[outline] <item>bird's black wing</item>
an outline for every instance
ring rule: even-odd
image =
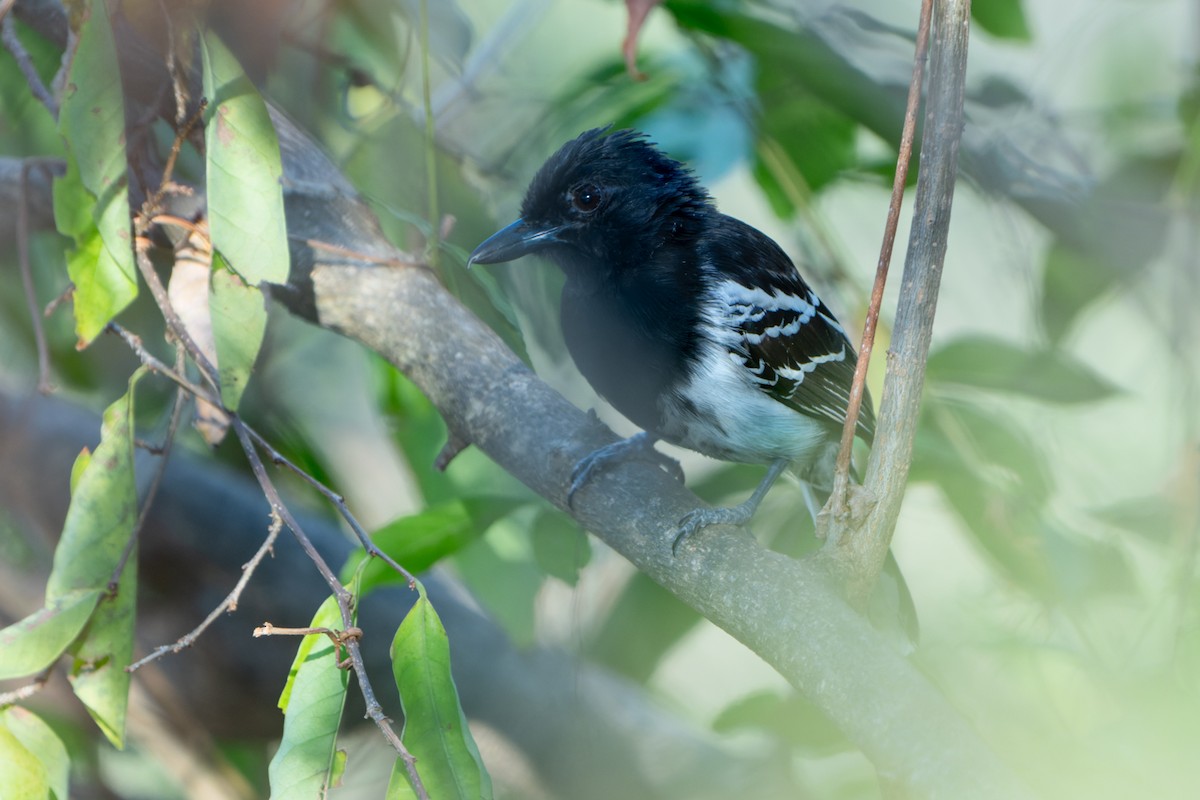
[[[713,293],[707,314],[713,326],[723,330],[720,338],[762,391],[801,413],[843,426],[857,359],[856,352],[838,321],[802,278],[789,258],[774,241],[749,225],[723,215],[709,231],[709,245],[705,260],[713,270]],[[873,439],[875,420],[869,395],[864,395],[856,432],[869,443]]]

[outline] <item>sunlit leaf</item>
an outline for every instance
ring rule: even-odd
[[[984,30],[996,37],[1024,41],[1029,41],[1032,37],[1022,7],[1021,0],[974,0],[970,8],[972,19]]]
[[[927,366],[927,377],[931,384],[954,384],[1017,394],[1044,401],[1065,404],[1092,402],[1110,397],[1119,391],[1116,386],[1086,365],[1061,350],[1026,350],[1017,345],[991,337],[974,335],[957,338],[931,354]]]
[[[210,33],[202,39],[204,91],[209,103],[205,118],[206,180],[210,235],[214,248],[247,284],[257,287],[261,282],[284,283],[290,272],[281,180],[282,169],[277,136],[264,102],[236,60],[216,35]]]
[[[279,703],[285,714],[282,740],[269,766],[269,778],[273,800],[285,798],[309,799],[322,796],[332,782],[335,768],[339,761],[335,744],[346,695],[348,672],[338,668],[334,643],[324,634],[312,634],[303,637]],[[319,608],[311,623],[311,627],[343,628],[343,621],[335,597],[329,597]]]
[[[47,604],[82,591],[105,591],[133,531],[138,511],[133,459],[133,397],[135,386],[144,373],[140,368],[130,379],[128,392],[104,412],[100,443],[78,477],[46,589]],[[83,635],[70,650],[74,660],[69,676],[74,690],[105,735],[117,747],[123,746],[126,708],[130,675],[123,669],[131,662],[136,592],[136,559],[131,556],[122,574],[116,595],[101,599]]]
[[[429,796],[441,800],[485,800],[492,797],[491,780],[483,764],[461,708],[451,672],[449,644],[444,627],[419,583],[420,598],[399,626],[392,644],[393,671],[405,714],[403,742],[416,759],[418,773]],[[389,800],[414,796],[403,764],[397,760],[388,789]]]
[[[47,602],[46,606],[0,631],[0,680],[32,675],[44,669],[58,659],[84,628],[101,595],[101,589],[77,589],[66,593]]]
[[[49,774],[46,767],[10,729],[0,718],[0,797],[18,800],[47,800],[52,790]]]
[[[68,800],[68,785],[70,761],[66,748],[54,731],[37,715],[21,707],[16,706],[0,710],[0,728],[6,728],[41,764],[44,770],[48,787],[57,800]],[[0,797],[7,798],[17,796],[0,791]],[[5,763],[4,757],[0,757],[0,765]],[[0,787],[4,779],[0,778]],[[0,774],[5,771],[0,767]]]
[[[82,701],[94,720],[114,746],[123,747],[126,721],[126,713],[131,676],[124,668],[132,661],[136,609],[137,563],[136,550],[126,563],[115,596],[106,598],[98,604],[84,635],[71,650],[74,659],[68,678],[77,697]]]
[[[59,231],[75,240],[75,247],[68,255],[68,273],[75,286],[73,301],[76,319],[76,331],[81,345],[88,345],[107,323],[137,296],[137,283],[127,188],[124,105],[116,52],[105,4],[102,0],[91,0],[88,18],[83,24],[63,95],[58,127],[68,147],[67,173],[54,181],[55,218]]]
[[[235,411],[247,385],[262,343],[267,323],[267,313],[264,296],[258,287],[247,285],[239,275],[231,271],[220,252],[213,252],[209,300],[213,337],[215,343],[222,401],[227,408]]]

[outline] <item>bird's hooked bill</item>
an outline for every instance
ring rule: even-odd
[[[471,254],[467,262],[468,269],[475,264],[492,264],[510,261],[536,251],[546,245],[557,241],[561,226],[549,227],[540,227],[530,224],[523,219],[519,219],[492,235],[478,246]]]

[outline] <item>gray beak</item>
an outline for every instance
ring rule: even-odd
[[[475,264],[492,264],[506,262],[537,251],[549,244],[559,241],[557,237],[562,227],[539,228],[519,218],[518,220],[489,237],[472,252],[467,262],[468,269]]]

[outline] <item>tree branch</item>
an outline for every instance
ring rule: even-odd
[[[958,152],[963,123],[963,106],[969,32],[970,0],[936,0],[934,11],[930,77],[912,225],[890,350],[876,436],[865,475],[864,488],[874,502],[859,530],[847,531],[853,520],[833,520],[827,550],[845,577],[851,601],[865,598],[884,563],[905,491],[919,415],[926,366],[949,231],[953,195],[958,168]]]

